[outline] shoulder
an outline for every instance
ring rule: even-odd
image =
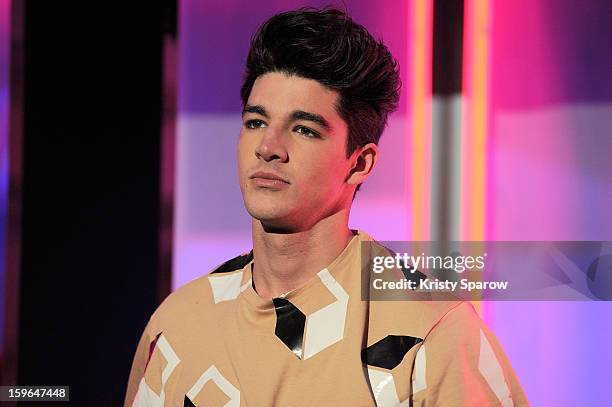
[[[458,353],[469,354],[472,359],[477,358],[479,349],[484,337],[496,341],[495,335],[489,329],[478,313],[473,304],[469,301],[460,301],[442,312],[436,319],[427,332],[424,337],[425,342],[435,346],[438,353],[446,353],[450,356]]]
[[[226,261],[214,268],[209,272],[193,280],[178,288],[167,296],[151,316],[149,324],[154,331],[159,331],[161,326],[175,320],[177,316],[185,316],[195,311],[202,312],[212,311],[215,302],[214,282],[217,277],[227,277],[241,273],[243,268],[252,260],[252,251],[248,253],[244,253]]]
[[[400,300],[392,295],[387,297],[383,295],[375,298],[373,307],[392,325],[405,327],[416,336],[423,338],[446,317],[453,319],[460,318],[466,319],[465,311],[468,305],[451,293],[414,292],[410,291],[401,295],[408,295]],[[368,243],[361,246],[361,262],[365,259],[372,261],[378,257],[395,257],[395,251],[360,229],[359,236],[362,243]],[[428,277],[419,270],[407,270],[402,265],[401,269],[394,266],[392,271],[397,272],[398,276],[417,281]],[[460,313],[454,313],[455,309],[460,309]]]
[[[448,300],[438,301],[434,300],[430,301],[414,301],[414,306],[419,309],[422,316],[423,325],[422,326],[423,337],[426,338],[434,331],[448,329],[448,325],[463,325],[466,323],[473,324],[479,318],[475,312],[472,314],[473,308],[472,304],[468,302],[460,300],[452,300]]]
[[[433,330],[459,333],[463,332],[464,333],[472,329],[480,327],[483,323],[473,304],[468,301],[456,301],[449,306],[443,307],[434,320],[436,322],[431,326],[429,334]]]

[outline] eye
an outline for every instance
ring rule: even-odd
[[[266,123],[261,120],[257,119],[253,119],[245,122],[245,127],[249,129],[255,129],[259,128],[266,127]]]
[[[298,126],[293,130],[295,131],[306,136],[307,137],[316,138],[320,138],[320,135],[316,132],[304,126]]]

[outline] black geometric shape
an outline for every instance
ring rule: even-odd
[[[196,407],[193,403],[188,397],[186,394],[184,400],[184,406],[182,407]]]
[[[383,339],[361,351],[361,358],[363,363],[372,366],[380,367],[386,369],[391,370],[401,363],[406,353],[417,344],[423,341],[423,339],[416,337],[400,335],[388,335]]]
[[[402,264],[401,270],[406,280],[411,281],[413,282],[415,287],[419,287],[420,285],[421,280],[423,280],[427,279],[427,276],[418,270],[415,269],[411,266],[405,267],[404,268]]]
[[[277,319],[276,321],[275,334],[300,360],[301,358],[303,339],[306,317],[302,312],[289,301],[283,298],[273,298]]]
[[[231,259],[227,261],[218,267],[210,273],[221,273],[230,272],[244,268],[253,258],[253,252],[252,250],[247,254],[241,255]]]
[[[145,366],[145,370],[148,365],[151,359],[158,340],[162,332],[159,332],[156,336],[154,340],[149,344],[149,351],[147,360]]]
[[[420,281],[427,279],[426,275],[412,266],[407,264],[405,268],[403,262],[400,266],[401,271],[404,276],[406,280],[413,282],[416,287],[420,286]],[[396,256],[396,254],[392,249],[388,249],[391,255]]]

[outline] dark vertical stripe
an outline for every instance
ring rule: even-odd
[[[150,3],[144,9],[141,4],[120,1],[67,3],[30,0],[25,2],[25,60],[23,174],[23,228],[21,261],[19,383],[69,385],[71,402],[75,405],[100,406],[121,405],[134,352],[147,320],[158,304],[160,290],[158,282],[161,265],[160,234],[162,151],[161,143],[163,67],[163,5]]]
[[[432,91],[434,95],[448,95],[461,93],[462,75],[464,8],[464,0],[434,0],[432,67]]]

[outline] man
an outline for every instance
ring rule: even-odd
[[[361,295],[362,243],[371,242],[371,252],[388,252],[364,232],[348,229],[349,210],[358,187],[369,177],[378,159],[378,142],[389,114],[397,107],[400,83],[397,65],[387,48],[341,11],[330,9],[303,9],[274,16],[262,25],[251,43],[241,95],[243,104],[243,124],[238,145],[238,161],[240,185],[246,209],[252,218],[253,251],[224,263],[209,274],[195,280],[170,295],[151,317],[136,351],[125,401],[125,406],[409,406],[493,406],[528,405],[510,365],[492,333],[483,324],[469,303],[458,301],[363,301]]]

